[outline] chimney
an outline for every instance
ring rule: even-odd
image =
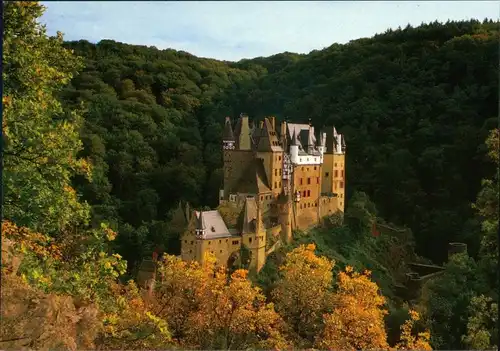
[[[269,117],[269,120],[272,126],[274,132],[275,130],[276,132],[275,123],[275,118],[276,117],[273,116]]]

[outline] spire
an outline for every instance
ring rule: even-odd
[[[203,211],[201,211],[200,210],[199,215],[197,219],[197,229],[202,230],[204,229],[203,220]]]
[[[251,145],[250,134],[251,132],[249,124],[249,119],[247,115],[242,113],[238,122],[239,126],[237,133],[240,134],[236,137],[238,137],[238,146],[240,150],[249,150],[251,149]]]
[[[296,133],[295,129],[292,136],[291,146],[292,145],[298,146],[299,144]]]
[[[203,220],[203,214],[202,216],[203,211],[200,211],[197,219],[196,220],[196,227],[195,231],[197,239],[198,238],[203,238],[205,234]]]
[[[308,140],[307,146],[309,154],[313,149],[314,147],[314,126],[313,128],[311,124],[309,124],[308,139]]]
[[[223,140],[226,141],[235,141],[235,140],[231,124],[230,117],[226,117],[225,122],[223,137]]]

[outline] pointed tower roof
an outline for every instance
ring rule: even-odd
[[[234,135],[231,124],[230,117],[226,117],[225,122],[224,130],[223,135],[223,140],[226,141],[235,141]]]
[[[299,144],[295,130],[293,132],[291,144],[292,145],[298,146]]]
[[[201,211],[198,213],[196,225],[196,229],[200,229],[201,230],[205,229],[204,226],[203,215],[203,211]]]

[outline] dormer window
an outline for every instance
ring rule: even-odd
[[[213,232],[215,232],[215,228],[213,225],[211,228],[212,233]]]

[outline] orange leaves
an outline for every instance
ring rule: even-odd
[[[173,336],[182,347],[209,348],[242,348],[280,344],[280,336],[279,327],[281,320],[278,314],[274,310],[273,306],[265,303],[265,298],[261,293],[247,278],[248,272],[244,270],[236,270],[229,278],[224,268],[215,266],[211,255],[207,255],[203,265],[184,262],[172,256],[166,256],[159,269],[161,277],[155,296],[156,304],[154,311],[167,320]]]
[[[379,349],[388,348],[384,323],[384,316],[387,312],[382,308],[385,302],[384,297],[379,294],[378,286],[369,279],[369,271],[362,274],[353,271],[352,267],[347,266],[345,271],[338,274],[337,289],[333,296],[333,312],[324,316],[324,329],[316,343],[318,348],[339,349]]]
[[[42,234],[34,232],[24,227],[19,227],[9,221],[6,220],[2,222],[2,234],[6,237],[13,240],[17,249],[22,252],[30,251],[40,258],[45,259],[51,258],[55,260],[60,260],[62,256],[60,248],[51,241],[50,237]]]

